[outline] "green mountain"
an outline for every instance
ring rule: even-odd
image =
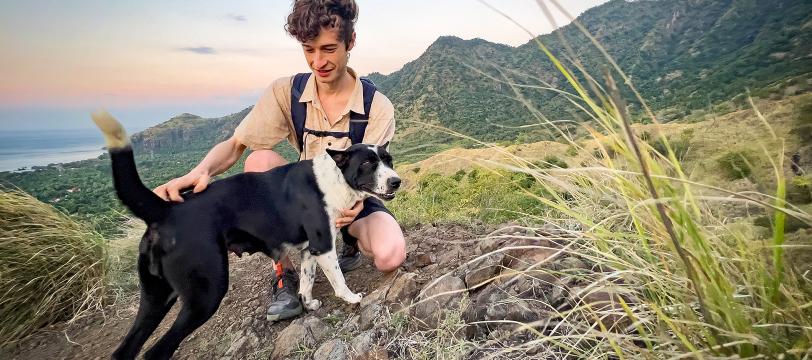
[[[805,0],[688,0],[632,1],[614,0],[585,12],[577,19],[604,47],[630,77],[649,105],[667,121],[731,98],[746,91],[764,88],[778,83],[795,92],[810,89],[809,81],[795,77],[812,71],[812,2]],[[390,75],[375,73],[369,76],[395,104],[399,118],[415,118],[440,125],[486,140],[511,140],[524,133],[518,140],[546,139],[550,134],[540,127],[516,127],[539,123],[538,118],[522,104],[530,104],[551,119],[582,119],[567,98],[554,91],[537,89],[546,87],[572,92],[571,88],[534,41],[518,47],[495,44],[480,39],[464,40],[453,37],[441,37],[418,58]],[[537,38],[571,69],[575,68],[572,60],[577,59],[592,76],[601,77],[603,67],[608,63],[587,37],[572,23],[551,33]],[[536,88],[512,87],[509,83],[528,85]],[[430,141],[434,136],[421,133],[424,141]],[[576,76],[584,82],[583,73]]]
[[[154,153],[196,150],[208,150],[215,144],[228,138],[242,119],[247,115],[251,107],[238,112],[218,118],[203,118],[196,115],[185,113],[174,117],[167,121],[138,133],[132,136],[132,142],[136,153]]]

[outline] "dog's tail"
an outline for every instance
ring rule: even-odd
[[[128,208],[138,217],[149,223],[153,223],[163,219],[171,205],[159,197],[143,184],[137,172],[132,149],[129,139],[122,125],[105,110],[99,110],[92,114],[92,119],[104,134],[107,148],[111,156],[114,185],[118,197],[123,203]]]

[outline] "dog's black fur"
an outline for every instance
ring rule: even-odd
[[[387,178],[385,186],[379,186],[380,174],[378,167],[392,168],[391,158],[384,147],[356,144],[344,151],[329,151],[318,160],[301,161],[261,173],[244,173],[213,182],[204,192],[184,195],[185,202],[179,203],[165,202],[143,184],[138,175],[129,143],[125,139],[122,146],[110,148],[115,189],[119,198],[136,216],[144,220],[149,226],[140,243],[138,262],[141,296],[139,309],[131,329],[112,357],[118,359],[134,359],[179,296],[183,305],[172,327],[144,356],[148,359],[170,358],[183,339],[208,320],[216,311],[228,288],[228,251],[238,254],[261,252],[277,260],[283,255],[286,245],[304,249],[303,255],[318,257],[323,254],[335,252],[335,227],[325,192],[323,174],[320,186],[316,173],[330,173],[343,178],[348,189],[338,189],[360,197],[375,196],[389,200],[401,182],[396,176]],[[108,136],[111,131],[99,125]],[[376,189],[388,189],[383,192],[375,192]]]

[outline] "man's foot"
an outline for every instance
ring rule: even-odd
[[[362,263],[361,253],[360,253],[359,249],[355,246],[344,243],[341,253],[338,259],[339,266],[342,273],[346,273],[361,267]]]
[[[272,302],[267,311],[267,321],[279,321],[295,317],[299,315],[303,312],[303,308],[297,292],[299,279],[295,272],[287,270],[282,275],[273,288]]]

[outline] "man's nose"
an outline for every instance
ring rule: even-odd
[[[326,62],[326,58],[319,52],[316,52],[313,59],[313,66],[317,69],[319,69],[325,66],[327,61]]]
[[[394,178],[389,178],[387,181],[387,185],[392,189],[397,189],[400,187],[401,183],[401,179],[396,177]]]

